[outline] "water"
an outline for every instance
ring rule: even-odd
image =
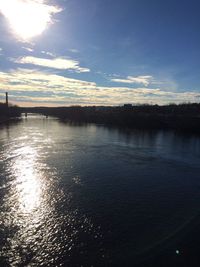
[[[180,247],[176,247],[180,242],[181,238],[192,230],[195,224],[199,222],[200,204],[199,198],[200,192],[200,138],[193,136],[182,136],[172,132],[148,132],[111,129],[102,126],[88,125],[71,125],[62,123],[55,119],[33,115],[19,122],[0,127],[0,266],[146,266],[150,266],[153,257],[160,260],[160,254],[165,255],[167,250],[167,259],[178,266],[176,256],[183,265],[185,258],[181,258],[183,252]],[[158,263],[151,266],[162,266]]]

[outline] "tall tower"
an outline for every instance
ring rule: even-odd
[[[4,93],[6,94],[6,106],[8,109],[8,92]]]

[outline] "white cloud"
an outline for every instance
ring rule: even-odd
[[[16,70],[13,70],[9,72],[0,72],[0,97],[3,99],[4,93],[1,97],[1,93],[8,91],[11,99],[16,102],[16,101],[20,102],[24,101],[27,103],[32,101],[32,105],[39,103],[42,105],[46,103],[46,105],[73,105],[77,104],[84,105],[121,105],[125,103],[149,103],[160,104],[189,102],[199,102],[200,97],[200,93],[191,91],[183,92],[179,92],[163,91],[159,88],[152,88],[140,87],[136,88],[124,87],[114,87],[98,86],[96,83],[87,81],[69,78],[36,70],[20,69]]]
[[[42,54],[45,54],[52,57],[56,57],[56,55],[50,52],[46,51],[41,51]]]
[[[18,91],[18,90],[27,91],[33,90],[42,92],[45,91],[51,90],[56,91],[63,91],[67,89],[73,89],[77,88],[82,90],[86,89],[95,88],[97,84],[93,82],[89,82],[81,80],[69,78],[54,74],[50,74],[45,72],[35,70],[25,69],[19,69],[17,70],[13,70],[7,73],[3,72],[0,72],[0,85],[5,88]]]
[[[79,61],[70,59],[60,58],[49,59],[34,57],[28,56],[26,57],[22,57],[14,60],[15,63],[24,64],[29,64],[51,68],[59,69],[64,70],[72,70],[79,73],[82,72],[90,72],[90,69],[82,67],[79,66]]]
[[[152,76],[148,75],[144,76],[136,76],[138,77],[128,76],[128,77],[124,79],[116,78],[111,79],[111,81],[119,83],[135,84],[143,84],[144,86],[148,86],[153,78]]]
[[[27,51],[32,52],[34,51],[34,49],[29,47],[22,47],[23,49]]]

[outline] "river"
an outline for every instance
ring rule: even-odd
[[[150,258],[167,252],[168,261],[175,261],[184,254],[180,244],[181,238],[198,224],[200,208],[200,136],[186,136],[171,132],[156,131],[154,132],[109,128],[99,125],[80,125],[63,123],[54,118],[47,118],[37,115],[30,115],[18,122],[0,126],[0,266],[130,266],[150,266]],[[144,260],[147,265],[141,265]]]

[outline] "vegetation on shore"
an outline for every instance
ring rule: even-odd
[[[122,127],[136,128],[143,129],[170,129],[187,132],[196,132],[200,133],[200,104],[195,103],[193,104],[180,104],[178,105],[174,104],[162,106],[156,105],[141,105],[139,106],[125,105],[121,107],[95,107],[97,106],[87,107],[76,106],[68,107],[55,107],[49,108],[45,107],[29,108],[23,109],[24,112],[29,112],[40,113],[45,115],[54,116],[59,118],[64,121],[76,122],[81,123],[93,123],[117,126]]]
[[[4,103],[0,103],[0,123],[3,122],[4,122],[11,118],[20,117],[21,115],[21,109],[17,106],[9,105],[9,107],[5,104]]]

